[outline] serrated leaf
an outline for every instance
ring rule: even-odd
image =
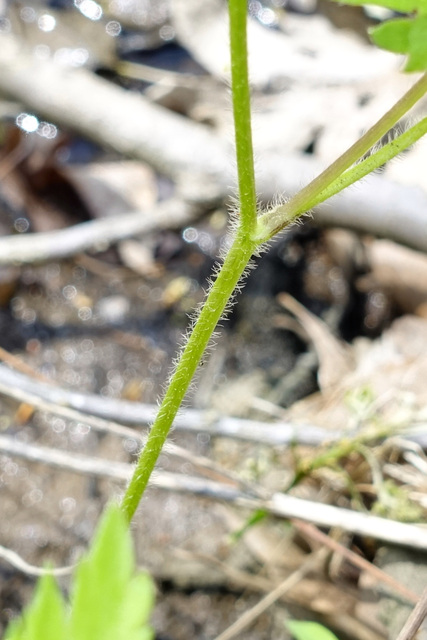
[[[387,8],[405,14],[412,14],[407,17],[389,20],[370,30],[371,39],[378,46],[394,53],[404,54],[408,56],[405,71],[423,71],[427,69],[427,0],[344,0],[344,4],[361,6],[367,4],[371,4]],[[334,0],[339,2],[342,0]]]
[[[404,71],[422,71],[427,69],[427,15],[422,15],[410,19],[401,19],[391,20],[376,27],[370,31],[371,37],[375,44],[387,50],[397,53],[408,54],[408,60]]]
[[[42,577],[38,582],[34,598],[20,619],[12,622],[6,633],[5,640],[152,640],[154,634],[148,621],[154,602],[154,587],[151,579],[147,573],[135,573],[135,565],[132,540],[125,517],[119,507],[114,505],[107,508],[92,542],[89,552],[79,565],[74,576],[72,592],[71,613],[67,610],[60,591],[53,577],[49,575]]]
[[[33,599],[20,620],[14,621],[6,633],[5,640],[69,640],[68,626],[65,605],[62,595],[54,578],[50,575],[45,575],[39,579]]]
[[[81,562],[76,571],[72,597],[71,629],[73,640],[105,640],[109,637],[110,631],[117,623],[123,596],[131,577],[134,565],[133,549],[130,535],[123,516],[116,505],[108,507],[99,526],[87,557]]]
[[[297,621],[291,620],[293,621],[286,621],[285,625],[292,636],[297,640],[338,640],[336,636],[328,629],[319,623],[313,622]]]

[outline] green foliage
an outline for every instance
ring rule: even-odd
[[[427,15],[419,15],[412,18],[391,20],[371,30],[370,35],[375,44],[385,49],[398,53],[407,54],[408,58],[405,67],[405,71],[410,72],[419,71],[423,71],[427,69]]]
[[[370,29],[370,36],[376,45],[389,51],[407,55],[407,61],[404,70],[408,72],[423,71],[427,69],[427,0],[345,0],[345,4],[360,6],[366,4],[371,4],[383,7],[404,14],[408,14],[407,18],[391,19],[374,28]]]
[[[383,481],[380,485],[376,487],[378,497],[371,510],[372,513],[381,517],[389,518],[403,522],[418,522],[423,521],[425,512],[422,506],[412,500],[407,489],[398,485],[391,478]]]
[[[67,614],[64,600],[55,580],[51,575],[45,575],[39,579],[33,599],[21,619],[11,624],[6,634],[5,640],[68,640],[69,636],[68,631]]]
[[[286,622],[286,626],[290,634],[297,640],[338,640],[336,636],[328,629],[319,623],[292,620]]]
[[[77,567],[72,585],[70,608],[66,603],[52,575],[45,575],[39,580],[34,597],[21,619],[11,624],[4,640],[149,640],[154,636],[148,620],[154,601],[154,587],[147,573],[135,573],[135,563],[132,540],[123,512],[113,504],[106,511],[99,526],[89,552]]]
[[[248,517],[242,526],[235,531],[230,534],[230,539],[234,544],[243,537],[245,533],[258,524],[262,522],[267,518],[269,514],[267,510],[263,509],[257,509]]]

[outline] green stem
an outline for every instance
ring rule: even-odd
[[[333,182],[313,200],[307,203],[307,209],[311,209],[374,171],[403,151],[407,149],[418,140],[427,133],[427,118],[424,119],[368,157],[352,168],[344,172],[338,179]]]
[[[426,72],[397,103],[372,127],[342,155],[315,179],[283,205],[271,209],[258,219],[257,231],[256,235],[260,241],[266,241],[288,225],[299,215],[310,208],[309,203],[313,201],[333,183],[350,167],[355,163],[384,135],[400,120],[403,116],[427,91],[427,74]]]
[[[229,0],[230,28],[230,42],[233,104],[240,203],[240,214],[239,225],[234,241],[212,286],[179,360],[151,429],[146,443],[124,496],[121,507],[130,523],[171,429],[175,418],[204,352],[219,320],[223,315],[237,285],[252,255],[259,244],[250,237],[256,225],[256,197],[253,161],[250,110],[250,93],[248,77],[246,32],[247,14],[246,0]]]
[[[142,452],[122,502],[122,508],[129,522],[134,514],[167,438],[177,413],[198,365],[219,320],[223,315],[227,305],[256,247],[242,232],[238,232],[212,287],[174,372],[154,423],[151,428],[147,442]]]
[[[248,76],[248,61],[246,28],[247,18],[247,0],[229,0],[230,29],[231,77],[233,111],[234,119],[236,154],[238,177],[240,213],[240,227],[249,234],[254,230],[256,223],[256,194],[254,170],[250,104],[250,90]]]

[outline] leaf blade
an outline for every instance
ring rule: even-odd
[[[328,629],[319,623],[313,622],[290,620],[284,624],[293,637],[297,640],[338,640],[338,638]]]
[[[371,38],[376,45],[387,50],[397,53],[404,54],[408,52],[410,41],[410,33],[412,25],[412,21],[409,19],[395,19],[383,23],[376,27],[370,29],[369,33]]]
[[[24,612],[23,616],[11,624],[6,633],[5,640],[46,640],[69,640],[69,630],[66,612],[65,603],[56,581],[52,575],[46,574],[40,578],[37,584],[33,600]]]
[[[131,578],[134,566],[134,560],[132,540],[123,516],[118,507],[114,505],[107,508],[99,526],[87,557],[81,562],[76,571],[72,600],[71,628],[73,640],[107,640],[116,626],[120,613],[124,593]]]

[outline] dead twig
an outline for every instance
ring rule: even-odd
[[[275,446],[288,445],[292,443],[316,446],[340,439],[344,434],[339,431],[331,431],[309,424],[299,424],[283,421],[272,423],[221,416],[212,411],[201,411],[193,409],[182,409],[174,422],[174,428],[181,431],[208,433],[213,436],[219,436],[259,442]],[[29,402],[28,394],[42,399],[53,405],[75,409],[85,414],[132,425],[148,425],[154,420],[158,406],[115,399],[71,391],[49,384],[42,383],[0,364],[0,393],[23,402]]]
[[[112,434],[121,438],[135,440],[140,447],[145,445],[146,435],[139,432],[134,428],[127,427],[114,421],[86,414],[74,409],[44,400],[32,394],[16,388],[12,389],[6,388],[0,383],[0,394],[4,393],[20,402],[40,410],[72,420],[83,422],[99,432]],[[213,476],[217,479],[221,478],[245,489],[252,493],[256,493],[255,488],[251,487],[236,474],[223,468],[205,456],[197,455],[176,444],[168,442],[165,450],[167,454],[188,461],[204,475]]]
[[[246,612],[234,623],[218,636],[214,640],[230,640],[245,629],[252,623],[266,610],[271,606],[287,592],[291,589],[318,565],[321,557],[324,553],[323,548],[317,552],[313,553],[302,565],[302,566],[289,576],[267,595],[259,601],[256,605]]]
[[[20,372],[23,374],[46,383],[52,382],[45,376],[34,369],[23,360],[19,357],[11,353],[2,347],[0,347],[0,360],[11,366],[15,370]]]
[[[427,615],[427,587],[423,592],[417,604],[413,610],[398,636],[397,640],[412,640]]]
[[[327,527],[339,527],[346,531],[400,545],[427,550],[427,529],[419,525],[403,523],[320,503],[297,498],[280,493],[274,493],[270,500],[263,500],[247,494],[230,485],[192,476],[184,476],[169,472],[157,471],[152,480],[151,485],[162,489],[195,494],[217,500],[224,500],[251,509],[263,509],[276,516],[287,519],[299,519]],[[22,442],[8,436],[0,435],[0,448],[4,453],[40,462],[78,473],[111,478],[126,483],[131,476],[133,465],[73,454]]]
[[[300,423],[288,421],[266,422],[220,415],[212,410],[203,411],[184,407],[179,413],[174,423],[174,428],[179,431],[209,434],[213,437],[233,438],[245,441],[262,443],[273,446],[285,446],[296,444],[316,447],[338,441],[344,437],[347,439],[356,434],[346,431],[330,430],[308,423]],[[55,413],[54,407],[76,409],[88,419],[95,416],[111,422],[138,426],[151,424],[158,410],[158,406],[81,393],[38,381],[0,364],[0,394],[14,398],[19,401],[31,404],[28,394],[51,404],[49,410]],[[420,431],[415,427],[406,428],[398,435],[402,436],[396,443],[401,449],[407,437],[421,444],[427,443],[425,427]]]
[[[386,573],[374,565],[322,532],[315,526],[307,522],[297,521],[299,520],[292,520],[294,526],[303,534],[318,542],[346,559],[353,565],[367,572],[376,580],[388,586],[401,596],[410,602],[415,604],[419,601],[419,596]]]
[[[278,516],[299,519],[311,522],[319,526],[332,527],[337,527],[355,534],[386,541],[393,544],[427,549],[427,528],[421,525],[403,523],[371,515],[316,502],[299,499],[293,496],[281,493],[275,493],[267,504],[268,510]]]
[[[28,563],[17,553],[3,546],[0,546],[0,558],[7,562],[19,571],[27,575],[36,577],[46,575],[62,576],[71,574],[75,567],[75,565],[66,566],[54,568],[42,568]]]
[[[157,229],[179,227],[195,218],[195,209],[182,201],[173,199],[159,204],[154,210],[143,212],[134,212],[115,217],[110,217],[86,222],[64,229],[47,232],[4,237],[0,238],[0,264],[25,264],[65,258],[89,250],[104,250],[111,244],[125,238]]]

